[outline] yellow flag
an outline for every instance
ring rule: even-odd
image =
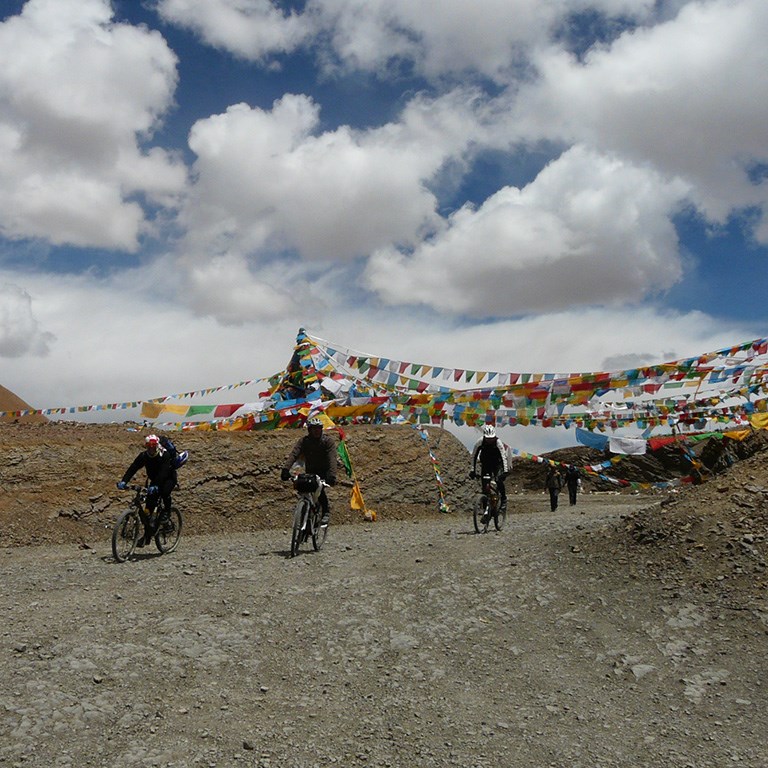
[[[376,521],[376,512],[367,508],[357,481],[354,482],[350,502],[350,508],[354,510],[363,510],[365,519],[369,521]]]
[[[163,404],[157,403],[143,402],[141,408],[141,416],[144,418],[157,418],[161,414],[164,409]]]
[[[361,491],[357,482],[355,482],[353,486],[352,492],[350,500],[350,508],[354,510],[365,510],[365,505]]]

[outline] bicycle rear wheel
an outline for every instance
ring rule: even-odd
[[[124,562],[130,558],[134,551],[139,538],[143,531],[143,527],[135,509],[129,509],[121,514],[114,526],[112,534],[112,549],[114,558],[118,562]]]
[[[164,554],[172,552],[177,546],[181,536],[183,521],[181,513],[173,506],[167,519],[159,523],[159,527],[155,537],[155,543],[159,551]]]
[[[307,501],[301,500],[297,505],[294,511],[293,520],[290,557],[294,557],[298,554],[300,546],[306,539],[306,526],[308,522],[306,518],[309,512],[309,505]]]
[[[322,547],[325,541],[327,534],[328,526],[321,526],[320,522],[322,517],[322,511],[319,506],[311,511],[312,525],[312,543],[315,551],[319,551]]]
[[[477,500],[473,512],[473,522],[476,533],[486,532],[488,528],[488,520],[487,516],[488,510],[488,497],[482,494]],[[485,522],[483,522],[483,518],[485,518]]]

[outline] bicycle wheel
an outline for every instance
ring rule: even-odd
[[[482,518],[486,516],[488,509],[488,501],[487,496],[481,495],[477,500],[473,512],[473,521],[475,530],[477,533],[486,532],[488,527],[488,522],[487,518],[484,523]]]
[[[172,552],[177,546],[181,536],[183,521],[181,513],[173,506],[167,520],[159,523],[159,528],[155,536],[155,543],[159,551],[164,554]]]
[[[312,526],[311,534],[313,547],[315,551],[319,551],[322,547],[325,541],[327,534],[328,526],[323,527],[320,523],[322,516],[322,511],[319,505],[313,509],[311,514]]]
[[[114,526],[112,534],[112,549],[114,558],[118,562],[124,562],[130,558],[134,551],[138,540],[143,532],[143,527],[135,509],[129,509],[121,514]]]
[[[506,508],[498,506],[493,515],[494,526],[497,531],[501,531],[504,525],[506,518]]]
[[[291,557],[295,557],[299,551],[300,544],[306,540],[306,533],[305,526],[309,523],[306,519],[309,509],[308,501],[302,500],[297,505],[294,511],[291,544]]]

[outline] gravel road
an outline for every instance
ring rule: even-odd
[[[643,503],[630,497],[582,497],[577,506],[549,514],[543,494],[511,498],[513,513],[504,532],[475,535],[469,516],[454,514],[416,521],[332,526],[324,551],[287,558],[288,528],[223,536],[186,536],[173,555],[144,554],[125,565],[112,562],[107,530],[99,547],[49,546],[3,550],[0,661],[0,766],[281,766],[413,766],[607,768],[614,766],[716,768],[723,766],[762,768],[768,763],[768,684],[762,685],[766,639],[766,617],[712,602],[705,594],[645,577],[622,558],[596,560],[581,549],[591,532]]]

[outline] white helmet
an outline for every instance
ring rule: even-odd
[[[310,417],[306,422],[306,428],[317,427],[324,427],[323,422],[320,418],[316,417]]]
[[[497,437],[496,430],[494,426],[490,424],[486,424],[483,428],[483,437],[485,438],[492,439]]]

